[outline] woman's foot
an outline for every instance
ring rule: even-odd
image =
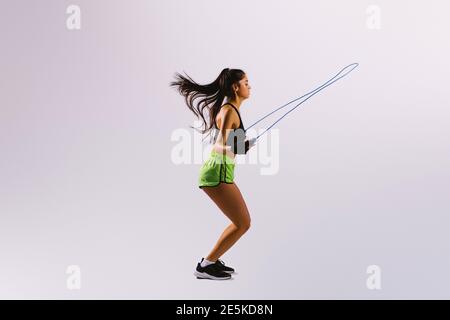
[[[218,260],[214,263],[219,267],[219,269],[230,274],[234,273],[235,272],[234,268],[225,265],[225,263],[220,259],[216,259]],[[202,258],[201,262],[205,259],[203,258]]]
[[[230,267],[225,265],[225,261],[224,263],[221,259],[218,259],[216,262],[216,263],[223,271],[228,273],[231,274],[235,272],[234,268]]]
[[[202,267],[200,262],[199,262],[194,273],[195,276],[199,279],[203,279],[222,280],[226,280],[231,279],[231,275],[228,273],[224,271],[215,263],[210,264],[204,267]]]

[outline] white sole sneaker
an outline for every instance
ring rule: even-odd
[[[228,277],[217,277],[210,275],[205,272],[201,272],[195,271],[194,274],[198,279],[204,279],[221,280],[227,280],[231,279],[231,275]]]

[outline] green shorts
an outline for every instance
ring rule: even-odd
[[[220,154],[213,149],[209,158],[205,161],[200,170],[199,180],[198,184],[200,188],[207,186],[218,186],[221,182],[230,183],[234,183],[234,176],[235,160],[227,155]]]

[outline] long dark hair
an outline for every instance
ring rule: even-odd
[[[175,74],[176,81],[171,82],[170,86],[176,88],[181,95],[185,97],[185,101],[189,109],[196,115],[197,119],[201,117],[203,121],[204,130],[199,131],[203,134],[211,130],[214,124],[216,116],[219,112],[225,97],[232,99],[236,98],[233,89],[233,84],[237,83],[244,78],[245,74],[243,70],[224,68],[216,79],[211,84],[202,85],[198,84],[186,74],[186,77],[178,73]],[[207,123],[204,112],[206,108],[209,116],[209,124]],[[201,98],[195,105],[193,101],[199,98]]]

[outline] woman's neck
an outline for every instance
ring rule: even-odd
[[[241,103],[241,101],[240,100],[230,99],[231,100],[227,100],[226,103],[230,103],[234,105],[239,111]]]

